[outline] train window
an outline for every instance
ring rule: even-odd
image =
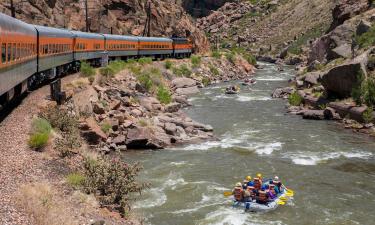
[[[3,64],[6,63],[7,59],[6,58],[6,43],[2,43],[1,48],[1,59]]]
[[[16,59],[17,49],[17,45],[18,44],[14,43],[12,45],[12,60],[15,60]]]
[[[21,48],[20,43],[18,43],[16,49],[16,58],[17,60],[20,59],[21,55]]]

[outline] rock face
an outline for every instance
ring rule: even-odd
[[[90,31],[94,32],[109,33],[112,27],[114,34],[142,35],[146,18],[145,1],[135,0],[89,0]],[[26,0],[16,4],[17,9],[16,17],[26,22],[41,25],[45,25],[60,28],[66,28],[76,30],[85,30],[85,12],[81,1],[73,0],[55,0],[51,1],[41,0]],[[197,29],[193,21],[181,6],[173,0],[153,0],[151,3],[152,12],[151,27],[151,36],[168,36],[176,35],[185,37],[190,36],[194,43],[196,51],[203,52],[209,49],[209,44],[203,32]],[[10,15],[9,5],[9,1],[0,1],[0,12]]]

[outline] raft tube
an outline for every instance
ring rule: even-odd
[[[239,208],[237,207],[245,208],[243,209],[247,212],[268,212],[276,209],[279,205],[277,202],[282,200],[279,199],[282,197],[286,197],[286,190],[284,190],[283,193],[278,195],[279,196],[272,201],[271,201],[266,204],[262,204],[256,203],[256,201],[255,200],[251,202],[239,202],[235,201],[233,205],[233,207]]]

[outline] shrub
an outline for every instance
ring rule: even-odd
[[[90,193],[96,194],[98,199],[102,205],[110,205],[114,206],[125,216],[130,209],[130,202],[133,200],[131,196],[132,193],[140,193],[148,184],[140,184],[136,182],[136,178],[142,167],[137,163],[133,165],[124,162],[118,158],[111,159],[105,158],[101,158],[85,157],[83,163],[83,169],[85,178],[84,183],[84,187],[87,192]]]
[[[37,119],[33,119],[32,124],[32,132],[35,133],[45,133],[50,134],[52,130],[52,126],[51,125],[46,119],[42,118],[35,118]]]
[[[141,63],[139,64],[144,65],[152,63],[152,58],[148,57],[141,57],[143,58],[138,59],[138,63]]]
[[[208,86],[210,83],[210,79],[207,77],[203,77],[202,79],[202,83],[204,86]]]
[[[192,65],[194,68],[198,67],[201,63],[201,58],[200,56],[192,55],[191,57],[191,61]]]
[[[190,77],[192,72],[191,71],[187,66],[186,64],[183,64],[179,67],[174,67],[173,69],[173,73],[177,76],[181,76]]]
[[[95,77],[93,76],[89,77],[88,79],[90,83],[91,86],[94,82],[95,80]]]
[[[374,112],[372,107],[368,107],[363,113],[362,115],[363,119],[366,123],[369,123],[373,121],[374,120],[373,113]]]
[[[169,104],[172,100],[172,96],[169,90],[163,86],[159,86],[158,90],[157,91],[157,99],[163,104]]]
[[[99,71],[101,75],[107,77],[111,77],[115,75],[115,71],[113,70],[114,69],[108,66],[105,67],[101,68],[100,69]]]
[[[367,78],[362,84],[362,95],[364,103],[368,106],[372,106],[371,107],[375,105],[375,79],[371,78]]]
[[[141,118],[138,122],[139,125],[143,127],[147,127],[148,126],[148,122],[146,120],[142,119]]]
[[[73,173],[69,174],[66,178],[67,183],[71,186],[75,188],[77,188],[83,185],[85,180],[85,177],[82,175],[78,173]]]
[[[234,53],[232,52],[228,52],[230,53],[226,53],[225,55],[228,61],[232,63],[233,65],[235,63],[236,57]]]
[[[355,36],[357,37],[355,39],[357,44],[362,48],[367,48],[374,45],[375,43],[375,26],[372,26],[369,31],[359,36]]]
[[[80,71],[83,76],[87,77],[95,75],[95,71],[93,67],[90,67],[92,66],[88,63],[83,61],[82,63],[81,61],[81,64]]]
[[[171,61],[167,60],[165,63],[165,68],[167,69],[171,69],[173,65]]]
[[[35,133],[30,136],[28,143],[31,148],[38,150],[44,147],[45,147],[48,142],[49,138],[49,134],[47,133]]]
[[[110,131],[112,127],[108,122],[105,122],[101,124],[101,129],[104,133],[108,134]]]
[[[57,107],[48,107],[39,113],[39,117],[43,118],[48,121],[52,126],[53,127],[63,132],[69,132],[72,130],[77,129],[79,123],[77,118],[69,113],[69,111],[65,109]]]
[[[135,64],[132,64],[128,65],[129,70],[135,75],[137,75],[137,76],[141,74],[142,70],[141,66]]]
[[[214,66],[213,65],[209,65],[210,72],[214,75],[217,76],[220,74],[218,69]]]
[[[255,57],[253,55],[249,54],[245,54],[244,57],[247,61],[249,63],[253,65],[256,65],[257,62]]]
[[[81,139],[78,128],[67,132],[62,133],[60,138],[56,138],[55,141],[55,147],[54,149],[58,151],[60,156],[64,158],[65,157],[69,157],[77,153],[77,149],[82,146],[81,145]]]
[[[289,94],[288,100],[290,105],[294,106],[298,106],[301,105],[302,101],[303,103],[303,98],[296,92],[292,93],[290,96]]]
[[[153,82],[149,73],[145,72],[143,73],[137,77],[138,80],[143,87],[148,91],[150,91],[153,85]]]
[[[211,55],[213,58],[220,59],[221,57],[221,53],[218,51],[212,51]]]

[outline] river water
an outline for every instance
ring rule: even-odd
[[[202,93],[190,99],[194,106],[185,110],[192,118],[200,122],[212,125],[219,140],[158,151],[140,151],[127,153],[124,160],[141,162],[145,166],[140,179],[152,183],[151,188],[145,191],[135,205],[135,211],[146,218],[146,224],[160,225],[253,224],[375,224],[375,141],[367,136],[356,134],[349,130],[344,130],[340,125],[326,121],[307,121],[298,116],[285,114],[285,100],[271,99],[270,94],[275,88],[286,86],[288,79],[292,77],[293,71],[289,69],[282,73],[277,72],[275,65],[263,64],[265,68],[257,71],[256,75],[257,83],[250,88],[242,87],[241,93],[236,96],[226,96],[222,90],[228,83],[219,84],[202,89]],[[231,204],[232,199],[224,197],[222,193],[231,189],[236,182],[241,181],[248,175],[254,176],[259,171],[266,177],[280,176],[282,182],[295,191],[295,197],[285,205],[270,213],[246,213],[239,209],[232,209]]]

